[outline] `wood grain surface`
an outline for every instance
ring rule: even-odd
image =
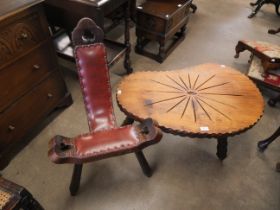
[[[134,73],[124,78],[118,87],[117,96],[117,100],[120,107],[126,114],[138,120],[142,120],[150,117],[157,121],[160,127],[164,130],[175,134],[186,135],[195,135],[205,137],[216,137],[233,135],[246,130],[253,126],[261,117],[263,113],[264,105],[263,98],[258,89],[250,79],[236,70],[223,65],[213,64],[204,64],[194,67],[181,70],[152,72],[148,71]]]

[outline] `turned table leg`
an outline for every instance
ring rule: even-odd
[[[197,9],[197,6],[194,4],[192,2],[190,6],[193,11],[191,12],[195,13]]]
[[[227,141],[227,137],[219,137],[221,138],[217,138],[217,152],[216,154],[218,158],[222,161],[227,157],[227,145],[228,145]]]
[[[160,40],[159,43],[160,44],[158,57],[158,61],[162,63],[164,60],[166,56],[165,45],[165,40]]]
[[[121,126],[124,126],[133,124],[134,120],[133,118],[127,116],[123,122]]]
[[[258,147],[260,151],[264,151],[270,144],[280,136],[280,126],[275,132],[274,134],[273,132],[273,135],[266,139],[258,142]]]
[[[133,70],[131,66],[130,57],[131,48],[130,39],[129,22],[130,24],[130,4],[128,0],[128,3],[125,4],[124,13],[125,13],[124,17],[125,27],[125,36],[124,34],[125,39],[126,53],[125,52],[124,66],[127,72],[127,74],[129,74],[133,72]]]
[[[255,6],[259,4],[262,0],[257,0],[255,3],[251,2],[250,4],[251,6]]]
[[[270,34],[276,34],[280,32],[280,28],[276,29],[277,30],[273,29],[269,29],[268,32]]]
[[[266,2],[268,0],[259,0],[255,3],[251,4],[252,6],[257,5],[257,6],[248,17],[249,18],[251,18],[255,16],[261,8]]]
[[[147,177],[151,177],[152,175],[152,171],[142,151],[137,151],[139,152],[135,152],[135,154],[140,165],[143,172]]]

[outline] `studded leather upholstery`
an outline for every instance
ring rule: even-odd
[[[76,47],[75,52],[77,68],[83,95],[90,132],[73,138],[69,138],[61,136],[57,136],[52,139],[49,144],[49,156],[52,161],[56,163],[70,163],[81,164],[87,162],[123,154],[139,151],[149,145],[159,142],[162,136],[160,130],[156,127],[151,119],[147,119],[141,125],[130,125],[123,127],[117,127],[112,105],[110,81],[108,71],[105,47],[101,42],[96,44]]]

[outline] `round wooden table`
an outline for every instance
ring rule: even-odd
[[[117,100],[121,109],[130,118],[141,121],[146,118],[151,118],[157,122],[159,126],[163,131],[178,135],[194,137],[212,137],[217,138],[218,142],[217,149],[217,155],[220,160],[226,159],[227,153],[227,137],[243,132],[255,125],[263,114],[264,104],[263,98],[255,84],[246,76],[242,74],[238,71],[224,65],[212,64],[203,64],[194,67],[181,70],[167,71],[154,71],[136,72],[124,78],[119,85],[117,92]]]

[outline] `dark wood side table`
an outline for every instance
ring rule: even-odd
[[[151,71],[134,73],[123,79],[118,87],[117,96],[117,100],[121,110],[125,112],[129,118],[141,121],[146,118],[151,118],[158,122],[159,127],[164,131],[177,135],[195,137],[210,137],[217,138],[217,155],[221,161],[227,157],[227,137],[241,133],[254,126],[263,114],[264,104],[263,98],[258,89],[250,79],[236,70],[230,68],[222,65],[214,64],[203,64],[189,69],[160,72]]]
[[[137,7],[136,29],[137,43],[135,48],[135,52],[153,59],[161,63],[166,59],[168,55],[172,52],[179,43],[184,40],[185,34],[186,26],[188,22],[190,13],[189,10],[191,6],[191,0],[175,0],[171,1],[161,0],[147,1]],[[153,52],[149,51],[144,47],[151,41],[156,41],[159,47],[157,52]],[[171,41],[170,45],[167,41]]]
[[[112,28],[111,25],[107,28],[105,25],[105,20],[106,16],[110,16],[114,11],[121,9],[125,25],[124,28],[124,43],[121,43],[106,39],[104,40],[108,53],[108,63],[110,67],[122,57],[125,56],[124,62],[124,66],[127,72],[127,73],[131,73],[133,70],[130,63],[130,53],[131,49],[130,40],[129,28],[130,16],[130,0],[60,0],[45,0],[45,8],[47,16],[49,23],[53,26],[57,26],[65,29],[67,33],[58,34],[55,39],[56,46],[58,55],[74,62],[73,49],[71,42],[69,38],[72,31],[75,27],[80,19],[84,17],[88,17],[94,20],[98,26],[102,28],[105,33]]]
[[[257,0],[254,4],[253,2],[249,4],[252,6],[256,6],[254,10],[252,12],[248,17],[249,18],[251,18],[255,16],[264,4],[274,4],[275,6],[275,8],[276,14],[280,16],[279,8],[280,4],[280,0]]]
[[[0,209],[3,210],[43,210],[43,208],[33,197],[26,189],[20,186],[1,177],[0,178]]]

